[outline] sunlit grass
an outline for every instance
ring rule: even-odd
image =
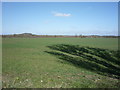
[[[98,87],[96,88],[105,87],[119,87],[119,81],[118,79],[107,76],[90,71],[84,68],[77,67],[73,65],[68,62],[62,62],[59,58],[55,56],[45,52],[45,51],[49,51],[53,50],[46,46],[51,46],[59,44],[77,45],[86,47],[86,46],[111,50],[116,51],[118,48],[118,43],[117,38],[3,38],[2,49],[2,68],[3,74],[2,72],[3,78],[3,87],[5,88],[9,87],[14,88],[22,88],[26,87],[31,88],[29,87],[36,88],[61,88],[59,87],[66,88],[77,88],[77,87],[81,88],[85,88],[85,87],[89,88],[93,88]],[[65,54],[64,52],[61,54]]]

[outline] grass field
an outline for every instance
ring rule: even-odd
[[[23,88],[27,87],[32,88],[116,88],[120,87],[120,83],[119,79],[120,75],[120,61],[118,61],[119,55],[115,53],[118,49],[118,39],[116,38],[3,38],[2,41],[2,69],[3,81],[2,79],[3,84],[3,88]]]

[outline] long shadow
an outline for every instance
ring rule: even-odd
[[[58,45],[48,46],[50,49],[55,50],[57,51],[44,51],[46,52],[53,55],[57,56],[58,58],[75,66],[80,68],[84,68],[86,69],[100,74],[109,76],[115,78],[120,79],[120,56],[119,51],[113,51],[105,49],[96,48],[86,47],[81,47],[77,45],[71,45],[62,44]]]

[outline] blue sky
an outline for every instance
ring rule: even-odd
[[[3,29],[2,33],[5,34],[10,34],[29,33],[45,35],[89,35],[93,34],[100,35],[118,35],[118,3],[116,2],[71,2],[15,2],[3,2],[2,5],[2,21]]]

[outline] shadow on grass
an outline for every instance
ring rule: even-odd
[[[51,49],[55,51],[44,51],[46,52],[53,55],[57,56],[59,59],[65,61],[63,62],[67,62],[75,66],[80,68],[84,68],[88,70],[93,71],[100,74],[109,76],[115,78],[120,79],[120,55],[119,51],[113,51],[105,49],[96,48],[86,47],[81,47],[77,45],[71,45],[61,44],[59,45],[47,46]]]

